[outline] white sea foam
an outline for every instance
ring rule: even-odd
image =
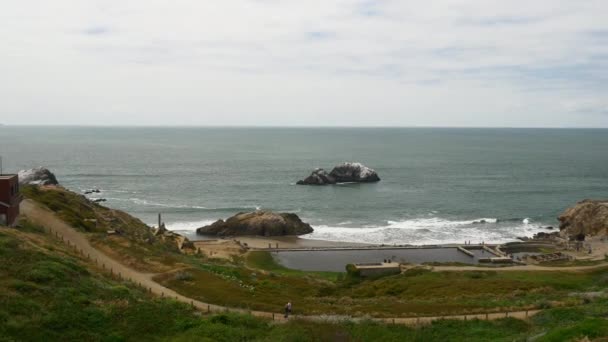
[[[257,205],[245,205],[241,207],[208,207],[197,205],[181,204],[177,203],[171,204],[157,202],[144,199],[136,198],[125,198],[107,197],[103,197],[109,200],[113,201],[126,202],[130,202],[138,205],[147,206],[167,208],[180,209],[196,209],[212,211],[234,211],[234,212],[250,210],[262,210],[261,206]]]
[[[480,218],[469,220],[449,220],[436,217],[431,218],[421,218],[398,221],[388,221],[385,225],[379,226],[357,227],[347,227],[353,223],[349,221],[340,222],[336,226],[316,225],[313,233],[301,236],[306,239],[361,243],[386,244],[411,244],[415,245],[461,243],[468,241],[475,243],[487,242],[492,243],[503,243],[513,241],[522,236],[531,236],[536,233],[544,230],[540,225],[528,224],[521,221],[510,224],[500,224],[496,218]],[[177,231],[191,231],[215,222],[215,220],[200,220],[196,221],[190,221],[167,223],[167,229]]]
[[[413,244],[417,245],[430,244],[462,243],[468,241],[479,243],[483,242],[500,243],[515,241],[517,237],[530,236],[545,229],[538,225],[519,223],[508,225],[497,224],[498,220],[494,218],[480,218],[472,220],[450,220],[434,217],[396,221],[388,221],[385,226],[356,228],[352,227],[319,225],[314,227],[315,231],[302,237],[308,239],[351,242],[356,243],[391,244]]]
[[[173,231],[194,231],[198,228],[212,224],[216,220],[200,220],[200,221],[178,222],[168,223],[166,224],[166,228]]]

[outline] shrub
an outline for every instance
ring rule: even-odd
[[[182,281],[190,281],[194,280],[194,276],[191,273],[183,271],[182,271],[175,273],[174,278],[175,280]]]
[[[345,268],[346,268],[346,270],[347,276],[352,277],[360,277],[360,272],[354,264],[347,264]]]
[[[421,267],[417,267],[415,268],[411,268],[406,270],[402,275],[406,277],[414,277],[426,274],[432,272],[429,269]]]

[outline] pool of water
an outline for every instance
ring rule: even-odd
[[[271,252],[276,261],[282,265],[289,268],[307,271],[323,271],[344,272],[346,264],[355,263],[368,263],[381,262],[386,259],[403,263],[420,264],[428,262],[455,262],[469,264],[477,264],[479,259],[493,256],[488,252],[482,252],[478,250],[473,251],[476,257],[472,257],[452,247],[445,247],[441,248],[412,248],[378,249],[344,250],[287,251],[283,251]]]

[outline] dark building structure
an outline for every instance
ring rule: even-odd
[[[0,175],[0,226],[15,226],[19,213],[19,207],[21,199],[22,198],[19,191],[18,175]]]

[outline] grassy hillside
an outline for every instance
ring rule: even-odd
[[[82,196],[61,189],[49,190],[25,188],[27,197],[47,206],[65,220],[87,234],[97,248],[132,267],[149,272],[159,272],[157,280],[185,295],[205,301],[229,306],[280,312],[285,302],[292,300],[296,314],[327,314],[386,317],[424,315],[440,315],[550,307],[527,323],[510,318],[492,322],[476,321],[441,321],[419,329],[370,323],[315,323],[298,320],[279,325],[244,315],[201,315],[187,306],[165,299],[155,298],[129,283],[112,279],[33,225],[24,222],[19,230],[0,227],[0,340],[68,340],[115,341],[129,340],[312,341],[360,341],[375,340],[392,341],[411,340],[514,341],[532,336],[541,341],[573,340],[585,336],[592,338],[607,336],[608,299],[608,271],[604,269],[587,272],[431,272],[421,269],[414,269],[400,275],[364,280],[346,277],[341,273],[296,271],[278,265],[269,253],[254,252],[232,261],[210,259],[202,255],[184,255],[171,244],[152,235],[148,226],[125,213],[91,203]],[[105,230],[118,230],[122,234],[107,236]],[[91,219],[97,220],[95,227],[87,226]],[[180,272],[166,272],[179,268]]]
[[[42,188],[34,186],[24,186],[21,190],[24,197],[32,200],[48,208],[69,225],[87,234],[92,243],[107,254],[138,270],[149,272],[159,272],[166,271],[176,266],[182,257],[181,253],[174,238],[165,236],[155,236],[152,229],[140,220],[122,211],[111,209],[90,201],[82,195],[60,188]],[[108,235],[106,231],[116,231],[116,235]]]
[[[122,235],[139,240],[149,240],[154,239],[153,235],[149,227],[140,220],[119,210],[110,209],[88,200],[85,196],[59,188],[50,188],[46,189],[35,186],[23,186],[20,191],[24,197],[33,200],[44,205],[53,211],[67,223],[73,227],[84,232],[99,232],[104,233],[109,230],[113,230],[118,232]]]
[[[409,316],[432,316],[521,310],[580,304],[583,300],[581,293],[604,291],[608,290],[608,273],[606,269],[582,272],[475,271],[451,272],[433,272],[423,269],[412,269],[403,274],[368,280],[345,279],[342,274],[320,274],[290,270],[278,265],[267,252],[249,252],[245,263],[247,267],[231,265],[210,265],[204,262],[190,264],[191,268],[183,270],[180,274],[167,274],[156,277],[159,282],[185,295],[209,302],[229,306],[278,312],[287,300],[297,303],[298,314],[329,314],[382,317]]]
[[[492,322],[476,321],[441,321],[418,329],[365,322],[361,323],[317,323],[298,321],[275,325],[271,322],[244,315],[201,315],[186,305],[166,299],[155,298],[130,283],[118,281],[109,277],[35,226],[24,223],[19,230],[0,227],[0,333],[0,340],[35,341],[190,341],[194,340],[213,341],[401,341],[405,340],[420,341],[506,341],[521,340],[529,336],[539,336],[538,341],[560,341],[588,336],[592,338],[608,335],[608,301],[601,299],[589,300],[579,307],[547,310],[528,323],[510,318]]]

